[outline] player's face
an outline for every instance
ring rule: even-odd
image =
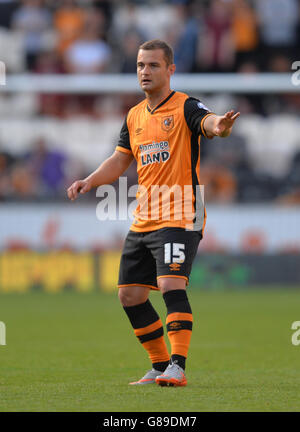
[[[145,92],[149,93],[156,92],[169,85],[171,76],[175,70],[175,65],[167,65],[166,61],[164,57],[164,52],[160,49],[156,49],[154,50],[139,50],[137,58],[137,74],[140,86]]]

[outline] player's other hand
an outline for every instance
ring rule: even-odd
[[[84,194],[85,193],[89,191],[90,191],[91,187],[92,187],[90,181],[86,180],[77,180],[68,188],[67,193],[68,197],[70,200],[74,200],[78,197],[78,193]]]
[[[240,112],[237,112],[235,115],[233,110],[232,110],[228,112],[226,112],[223,116],[219,116],[215,125],[215,135],[222,137],[225,137],[229,135],[231,131],[233,125],[236,119],[240,116]]]

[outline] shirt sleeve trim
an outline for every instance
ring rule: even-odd
[[[132,154],[132,151],[123,147],[119,146],[118,146],[114,149],[117,151],[118,151],[128,154]]]
[[[204,120],[209,116],[214,115],[216,114],[212,112],[207,114],[202,118],[201,122],[200,127],[201,125],[201,130],[204,137],[209,138],[206,133],[205,129],[204,128]]]

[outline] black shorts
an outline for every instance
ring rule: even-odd
[[[158,230],[149,232],[139,232],[129,231],[125,241],[120,263],[118,287],[132,285],[147,286],[153,289],[158,289],[157,282],[157,278],[164,277],[177,277],[186,279],[188,281],[192,266],[202,235],[202,231],[187,231],[181,228],[163,228]]]

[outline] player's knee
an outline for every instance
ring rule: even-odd
[[[159,278],[158,281],[158,286],[160,290],[162,293],[173,290],[180,289],[186,289],[186,279],[182,278],[170,278],[167,277],[163,278]]]
[[[136,289],[133,287],[123,287],[119,289],[119,293],[118,293],[120,301],[123,306],[132,306],[145,302],[147,299],[147,295],[143,292],[145,291],[140,291]]]
[[[118,295],[120,301],[123,306],[124,306],[128,305],[126,304],[128,300],[128,294],[126,293],[126,289],[124,288],[119,288]]]

